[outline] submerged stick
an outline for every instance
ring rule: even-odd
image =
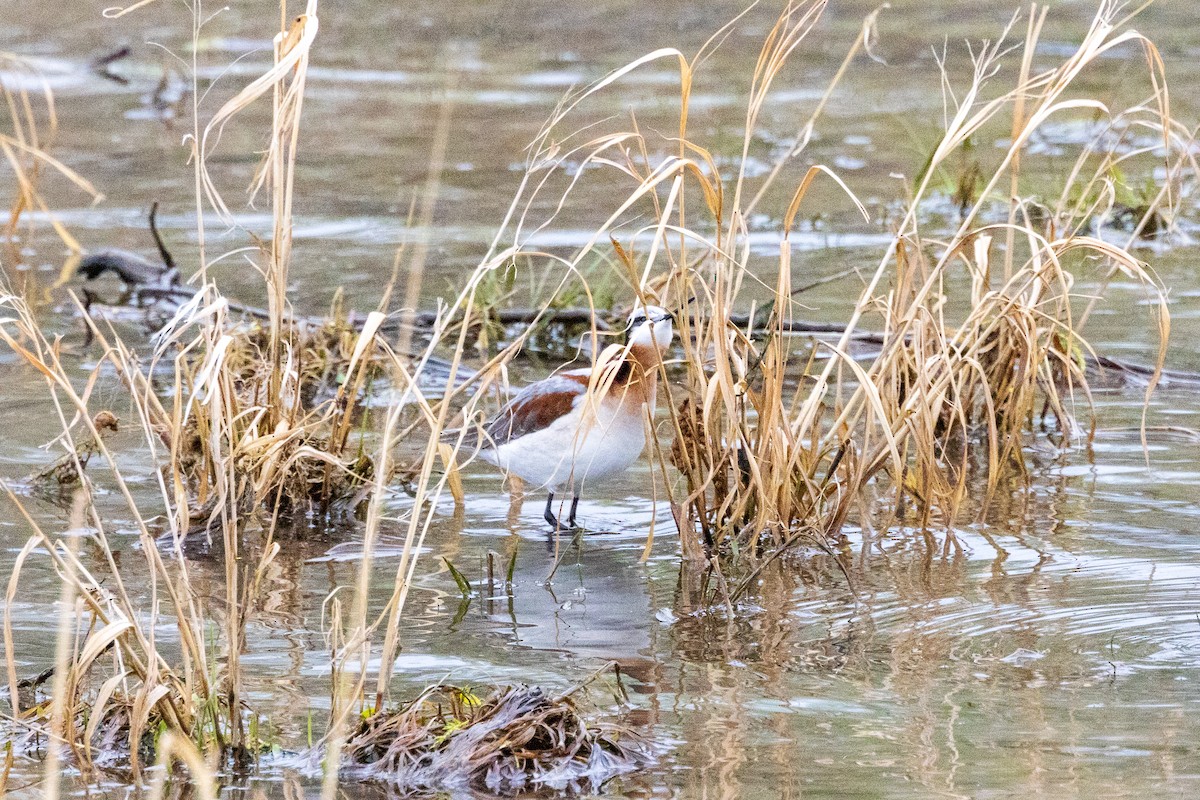
[[[590,308],[538,309],[532,308],[509,308],[490,311],[491,319],[504,327],[539,323],[567,327],[587,325],[602,331],[610,331],[615,328]],[[845,325],[796,319],[786,319],[772,322],[773,329],[789,335],[804,336],[846,336],[849,344],[885,346],[888,337],[884,333],[857,330],[847,332]],[[1144,386],[1154,377],[1155,367],[1087,352],[1083,356],[1089,369],[1117,373],[1124,384]],[[416,333],[430,334],[439,322],[436,311],[416,311],[388,317],[379,326],[379,333],[395,333],[406,327]],[[140,286],[137,293],[140,299],[159,302],[183,303],[192,298],[195,291],[182,285],[165,286]],[[1178,370],[1162,369],[1158,385],[1162,387],[1200,391],[1200,373]],[[330,322],[327,317],[312,315],[286,315],[285,324],[318,328]],[[270,316],[266,309],[229,301],[230,311],[259,320],[269,320]],[[735,313],[727,316],[728,324],[740,328],[759,327],[759,314]],[[350,328],[362,330],[370,315],[350,310],[346,315],[345,322]],[[690,318],[691,325],[705,324],[706,320],[699,316]],[[164,260],[170,256],[164,253]]]

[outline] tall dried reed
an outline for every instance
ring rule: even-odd
[[[760,179],[748,173],[752,137],[793,52],[812,34],[826,3],[789,2],[764,41],[747,98],[743,146],[730,175],[688,128],[694,75],[729,29],[722,29],[691,59],[675,49],[656,50],[565,101],[531,146],[527,174],[491,250],[458,302],[469,307],[489,274],[536,250],[523,245],[552,223],[570,196],[586,191],[587,178],[633,183],[629,196],[570,258],[546,254],[551,295],[583,280],[582,268],[611,240],[617,272],[635,295],[679,308],[683,380],[668,385],[670,421],[659,426],[680,479],[670,487],[671,506],[687,558],[707,562],[721,555],[771,556],[802,540],[824,544],[849,522],[885,526],[902,515],[919,526],[948,528],[968,509],[987,505],[964,502],[969,478],[982,475],[988,496],[1007,472],[1020,469],[1040,410],[1062,444],[1086,435],[1087,380],[1082,368],[1084,303],[1072,287],[1092,262],[1142,283],[1155,302],[1149,324],[1159,337],[1160,368],[1169,327],[1164,290],[1128,242],[1119,246],[1092,235],[1090,226],[1114,200],[1112,167],[1144,153],[1114,150],[1109,135],[1088,149],[1056,196],[1037,195],[1021,171],[1021,154],[1033,135],[1054,118],[1085,114],[1108,119],[1107,131],[1133,127],[1157,132],[1162,144],[1148,148],[1167,165],[1167,180],[1142,210],[1138,229],[1175,210],[1180,180],[1195,172],[1188,131],[1172,119],[1161,59],[1152,43],[1128,27],[1118,4],[1103,2],[1075,52],[1054,66],[1033,68],[1045,10],[1032,7],[1022,42],[1010,43],[1011,30],[974,51],[968,75],[943,69],[946,115],[926,165],[904,183],[905,211],[838,336],[818,342],[809,360],[789,333],[799,310],[790,235],[815,180],[833,180],[867,213],[835,171],[803,157],[828,101],[855,57],[870,48],[878,11],[868,17],[844,62],[778,162]],[[664,60],[679,64],[681,104],[675,136],[653,138],[639,128],[607,131],[586,112],[608,86],[642,66]],[[952,171],[972,137],[987,133],[1010,141],[978,178],[982,188],[950,236],[935,242],[921,233],[926,210],[941,199],[937,176]],[[1118,113],[1075,90],[1081,75],[1116,48],[1141,46],[1146,54],[1149,103]],[[770,203],[778,210],[779,255],[773,263],[751,255],[748,219]],[[864,362],[851,350],[855,335],[865,329],[882,333],[880,351]],[[648,213],[655,220],[615,239],[615,230]],[[533,209],[548,205],[556,211],[534,220]]]
[[[73,657],[56,671],[53,717],[80,763],[87,767],[99,732],[116,727],[137,774],[143,737],[164,726],[176,736],[176,753],[185,739],[225,764],[247,760],[258,743],[247,740],[240,657],[246,646],[247,609],[262,574],[279,550],[274,540],[281,499],[329,498],[333,483],[362,488],[368,482],[356,457],[344,457],[345,435],[333,449],[333,432],[353,410],[354,403],[311,405],[299,360],[307,341],[289,320],[286,295],[296,150],[308,52],[317,30],[314,2],[305,14],[283,28],[275,40],[275,65],[221,106],[205,126],[197,118],[193,146],[198,190],[222,219],[232,219],[207,165],[222,130],[238,112],[269,92],[273,98],[272,131],[258,183],[268,185],[275,223],[263,270],[271,312],[263,331],[229,318],[228,305],[208,276],[203,246],[195,273],[201,287],[156,336],[148,355],[84,313],[102,351],[85,389],[78,391],[58,346],[41,331],[25,298],[7,291],[0,300],[8,314],[0,322],[0,338],[43,376],[62,423],[64,445],[82,479],[82,527],[103,554],[104,571],[94,575],[75,557],[72,537],[51,537],[27,514],[34,532],[8,583],[10,596],[18,590],[22,565],[40,547],[46,550],[79,608],[70,603],[62,634],[74,638]],[[102,371],[112,369],[127,389],[149,458],[158,466],[159,510],[137,501],[92,420],[91,395]],[[102,516],[93,502],[91,481],[78,462],[77,431],[93,439],[136,526],[151,583],[144,594],[129,591]],[[191,586],[183,543],[188,536],[216,537],[224,545],[224,596],[209,605]],[[16,134],[0,139],[0,147],[36,158],[32,168],[13,162],[23,177],[44,163],[74,175],[37,147],[28,100],[16,104],[8,93]],[[332,330],[322,344],[344,359],[349,387],[361,387],[359,371],[374,333]],[[169,618],[178,626],[181,656],[169,660],[156,645],[156,634]],[[23,208],[44,207],[32,180],[22,180],[13,223]],[[5,636],[10,691],[18,698],[10,621],[6,609]],[[174,380],[164,396],[151,378],[165,362]],[[163,510],[169,530],[160,537],[145,520]],[[214,652],[208,640],[212,620],[221,619],[222,633]],[[253,551],[243,547],[249,531],[259,531],[265,542]],[[204,208],[199,206],[197,223],[203,243]]]
[[[17,86],[12,88],[0,78],[0,91],[7,113],[8,128],[0,131],[0,150],[12,172],[13,186],[9,215],[4,231],[7,248],[3,257],[4,273],[10,282],[17,282],[17,275],[12,268],[22,260],[14,242],[19,234],[22,217],[29,212],[39,211],[44,213],[61,241],[73,252],[81,252],[81,246],[48,205],[43,195],[42,186],[48,171],[58,175],[98,202],[103,197],[91,183],[52,154],[58,130],[58,121],[53,92],[34,64],[15,54],[0,52],[0,72],[18,77]],[[30,84],[40,86],[40,91],[31,92]]]

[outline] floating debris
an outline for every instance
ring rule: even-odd
[[[386,782],[402,792],[443,791],[468,787],[495,792],[514,792],[538,788],[582,791],[595,790],[614,777],[641,768],[650,762],[649,748],[629,732],[612,724],[587,722],[571,691],[554,697],[537,687],[500,687],[483,699],[467,688],[444,685],[431,688],[398,711],[383,711],[366,717],[349,737],[343,751],[342,776]]]
[[[107,272],[114,273],[127,287],[171,285],[176,284],[178,275],[177,271],[151,261],[138,254],[118,249],[106,249],[81,257],[76,271],[88,281],[97,279],[101,275]]]

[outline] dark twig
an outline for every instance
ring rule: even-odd
[[[159,231],[156,222],[156,218],[158,207],[158,201],[153,201],[149,215],[149,226],[163,262],[169,271],[176,271],[176,264]]]
[[[129,79],[111,71],[112,65],[132,55],[132,49],[126,45],[118,49],[91,61],[90,68],[94,74],[125,86],[129,84]]]
[[[138,284],[137,296],[141,300],[184,303],[193,296],[195,290],[176,284],[177,276],[170,254],[155,231],[155,237],[168,270],[158,273],[169,278],[169,285],[144,285],[137,279],[153,265],[142,257],[120,251],[107,251],[86,257],[78,272],[91,279],[105,270],[113,270],[128,283]],[[493,309],[490,313],[492,321],[505,326],[529,325],[537,322],[566,327],[586,325],[609,331],[614,327],[603,316],[588,308],[538,309],[532,308]],[[1087,353],[1085,357],[1089,369],[1103,373],[1101,377],[1118,378],[1120,385],[1145,386],[1154,374],[1154,367]],[[395,333],[407,324],[420,333],[430,331],[438,321],[438,313],[431,311],[418,311],[390,317],[379,327],[382,333]],[[785,320],[776,324],[787,334],[805,336],[841,336],[845,331],[844,325],[800,320]],[[1200,373],[1165,369],[1160,372],[1159,387],[1200,390]],[[849,338],[856,345],[882,346],[887,341],[884,334],[866,331],[852,333]],[[268,310],[230,301],[229,307],[233,312],[260,319],[268,319]],[[284,320],[289,324],[319,327],[329,322],[324,316],[294,316]],[[361,328],[367,319],[366,315],[351,311],[345,317],[346,324],[352,328]],[[751,314],[730,314],[727,321],[731,325],[744,328],[751,323]],[[702,324],[703,320],[693,316],[692,325]]]

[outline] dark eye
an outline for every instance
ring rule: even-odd
[[[629,326],[632,328],[642,324],[647,321],[647,317],[643,314],[636,314],[630,318]]]

